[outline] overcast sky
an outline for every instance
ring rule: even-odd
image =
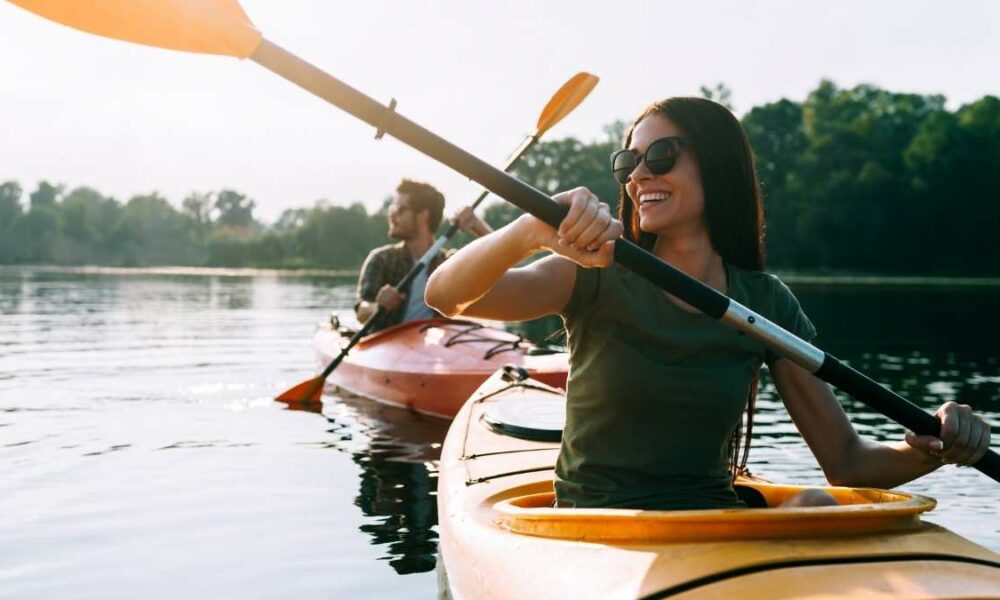
[[[844,88],[868,82],[896,91],[945,94],[952,108],[987,94],[1000,95],[1000,1],[686,1],[431,1],[243,0],[242,6],[264,36],[384,103],[395,96],[400,113],[484,159],[499,165],[532,129],[547,99],[574,73],[586,69],[602,81],[583,105],[547,134],[547,140],[572,135],[587,140],[602,137],[602,126],[616,119],[629,119],[648,102],[670,95],[697,95],[700,85],[723,82],[731,88],[737,113],[780,98],[801,100],[825,77]],[[443,190],[451,207],[471,201],[479,191],[474,184],[388,137],[376,143],[373,129],[250,62],[167,51],[103,39],[58,26],[0,0],[0,181],[15,179],[29,192],[42,179],[72,187],[87,185],[123,201],[136,194],[158,191],[177,206],[189,192],[235,188],[256,200],[258,217],[271,222],[285,208],[310,206],[320,198],[339,205],[360,201],[374,210],[402,177],[426,180]]]

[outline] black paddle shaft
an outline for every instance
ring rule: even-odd
[[[485,188],[557,229],[569,209],[537,189],[492,166],[395,112],[395,102],[390,108],[381,104],[291,53],[264,39],[250,58],[255,62],[395,138],[477,182]],[[614,255],[616,262],[713,318],[721,319],[733,303],[729,298],[647,252],[628,240],[616,240]],[[917,433],[936,435],[940,433],[940,423],[925,411],[827,354],[818,370],[811,365],[802,364],[819,377]],[[991,450],[974,466],[1000,483],[1000,456]],[[326,368],[326,375],[339,363],[346,350]],[[805,342],[782,330],[782,334],[808,346]],[[772,339],[760,333],[761,340],[770,346]],[[779,345],[773,349],[787,357],[787,352]],[[749,322],[753,323],[764,318],[753,314]],[[788,356],[800,364],[794,356]]]
[[[375,312],[352,337],[337,357],[333,359],[320,375],[319,378],[326,379],[361,338],[368,334],[375,324],[385,317],[388,312],[380,305],[378,305]],[[417,261],[401,280],[395,285],[396,289],[402,292],[410,285],[415,277],[423,270],[425,266],[423,262]]]

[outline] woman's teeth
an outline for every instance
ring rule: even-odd
[[[640,195],[640,204],[653,203],[653,202],[664,201],[670,198],[671,194],[667,192],[657,192],[653,193],[645,193]]]

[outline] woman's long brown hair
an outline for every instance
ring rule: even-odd
[[[704,98],[688,97],[673,97],[651,104],[633,122],[626,135],[623,148],[629,148],[635,126],[646,117],[656,115],[669,119],[693,145],[685,151],[693,151],[700,168],[705,203],[704,214],[710,241],[725,262],[747,270],[763,271],[765,262],[764,239],[765,232],[760,186],[749,141],[737,118],[724,106]],[[760,376],[754,375],[748,394],[745,416],[732,432],[729,443],[730,470],[734,478],[745,472],[751,443],[754,410]],[[645,249],[652,250],[656,240],[655,234],[641,231],[638,216],[623,184],[620,188],[618,217],[625,226],[625,236]]]

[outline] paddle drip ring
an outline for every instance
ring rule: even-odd
[[[391,98],[389,105],[386,108],[386,113],[390,113],[383,116],[383,120],[387,120],[395,113],[395,109],[397,105],[397,102],[395,98]],[[383,126],[380,126],[376,128],[375,140],[379,140],[385,135],[385,130]]]

